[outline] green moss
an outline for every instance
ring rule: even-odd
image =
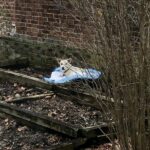
[[[25,56],[29,58],[30,64],[33,66],[43,67],[47,68],[48,67],[52,67],[56,66],[56,58],[65,58],[72,57],[74,60],[79,59],[81,60],[81,56],[87,57],[89,59],[90,57],[86,51],[84,50],[73,48],[67,47],[61,43],[51,43],[45,42],[41,43],[33,41],[21,39],[19,38],[0,38],[1,47],[3,47],[3,50],[4,52],[9,51],[9,56],[11,52],[14,52],[20,54],[21,56]]]

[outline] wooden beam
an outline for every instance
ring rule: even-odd
[[[24,85],[32,87],[38,87],[44,89],[45,89],[59,93],[60,93],[64,92],[63,93],[76,95],[77,93],[77,92],[69,90],[67,88],[59,86],[53,85],[55,84],[50,84],[38,78],[33,77],[20,73],[19,73],[12,71],[4,69],[0,69],[0,79],[5,80],[11,82],[17,82]]]
[[[3,69],[0,69],[0,78],[7,81],[12,82],[17,82],[27,86],[39,87],[45,89],[51,90],[52,89],[52,85],[49,84],[45,82],[40,79],[26,75],[19,73],[18,73],[11,71]]]
[[[109,128],[113,128],[109,125],[107,124],[109,123],[103,122],[101,124],[91,127],[87,127],[80,129],[79,128],[79,133],[80,137],[84,137],[89,138],[87,139],[94,138],[100,136],[101,136],[104,135],[102,136],[109,134],[107,133],[111,134],[109,132]]]
[[[20,121],[25,124],[29,124],[27,123],[33,124],[33,126],[37,126],[37,127],[41,126],[41,127],[55,131],[69,136],[72,137],[77,137],[78,135],[78,133],[79,127],[70,125],[66,123],[60,122],[62,121],[55,120],[52,118],[35,113],[22,109],[17,108],[16,106],[12,106],[7,104],[0,103],[0,112],[5,114],[19,121]]]
[[[83,105],[94,107],[98,109],[100,109],[101,108],[97,100],[97,97],[100,99],[100,98],[99,94],[98,96],[93,96],[89,94],[77,91],[72,90],[61,86],[59,85],[50,84],[40,79],[26,75],[3,69],[0,69],[0,78],[4,80],[6,80],[12,82],[17,82],[27,86],[38,87],[52,91],[56,94],[60,96],[66,97],[70,100],[71,100],[76,103]],[[114,104],[114,100],[112,99],[107,99],[107,97],[102,96],[101,99],[105,104]]]
[[[7,115],[23,123],[28,125],[29,124],[34,127],[39,127],[39,126],[43,128],[53,130],[60,133],[73,137],[74,137],[93,138],[103,134],[104,131],[106,133],[108,130],[108,124],[104,122],[103,122],[99,125],[91,127],[80,127],[75,125],[71,125],[67,123],[65,123],[61,121],[56,120],[47,116],[43,116],[42,114],[34,113],[33,112],[18,108],[18,107],[7,104],[0,103],[0,113],[2,118],[4,112],[4,118],[6,114]]]
[[[72,102],[80,105],[84,105],[89,107],[93,107],[97,109],[100,109],[100,107],[95,98],[85,95],[82,96],[80,95],[75,96],[70,94],[71,95],[64,94],[59,92],[59,93],[56,92],[57,95],[63,99],[66,100],[72,101]]]

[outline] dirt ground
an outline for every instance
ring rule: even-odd
[[[30,111],[37,112],[43,115],[48,116],[61,121],[66,122],[70,124],[79,126],[84,127],[97,125],[106,120],[102,112],[90,107],[81,106],[74,103],[68,100],[65,100],[55,95],[52,97],[46,97],[39,100],[33,101],[26,101],[25,103],[15,104],[10,105],[15,105],[23,109],[26,109]],[[31,149],[38,150],[43,150],[50,149],[50,146],[71,141],[72,139],[56,134],[52,133],[33,130],[25,126],[23,126],[11,119],[6,118],[4,119],[0,118],[0,150],[33,150]],[[38,88],[32,88],[26,87],[17,83],[12,83],[8,82],[0,81],[0,101],[4,103],[13,99],[28,96],[46,93],[49,93],[49,91]],[[19,72],[30,75],[41,78],[44,75],[29,68],[17,71]],[[89,148],[84,148],[87,150],[110,150],[111,148],[110,144],[99,145],[101,146],[94,145]]]
[[[26,126],[23,126],[21,125],[17,122],[11,119],[5,118],[7,119],[4,119],[0,118],[0,150],[48,150],[53,146],[64,143],[64,144],[72,141],[72,139],[66,137],[61,135],[48,132],[38,131],[39,130],[34,130]],[[94,145],[92,145],[89,147],[85,146],[85,148],[80,148],[77,150],[111,150],[111,144],[109,143],[104,144],[100,145],[99,146],[98,143]]]
[[[43,115],[48,116],[61,121],[66,122],[70,124],[77,125],[81,127],[94,126],[100,124],[105,120],[104,116],[101,111],[95,109],[90,107],[81,106],[74,103],[68,100],[65,100],[55,95],[53,96],[47,96],[44,98],[37,100],[31,100],[22,103],[16,104],[10,104],[12,105],[16,105],[16,106],[30,111],[39,113]],[[12,100],[12,99],[21,97],[34,95],[39,94],[48,93],[48,91],[46,90],[25,87],[22,85],[15,83],[13,84],[9,82],[1,82],[0,87],[1,100],[5,102]]]
[[[53,145],[62,144],[60,143],[65,143],[71,140],[72,139],[67,138],[57,134],[46,132],[34,130],[31,129],[26,126],[23,126],[19,124],[15,121],[11,119],[0,119],[0,150],[31,150],[40,149],[42,150],[50,148]]]
[[[40,94],[49,93],[47,92],[49,91],[45,90],[38,88],[32,88],[26,87],[22,85],[17,83],[13,83],[2,81],[0,81],[0,100],[3,101],[10,101],[17,98],[23,97],[36,95]]]

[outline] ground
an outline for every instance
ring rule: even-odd
[[[23,103],[17,104],[10,104],[12,105],[16,105],[17,107],[41,114],[76,126],[85,127],[97,125],[103,121],[105,121],[105,117],[103,115],[101,111],[95,109],[90,107],[82,106],[76,104],[66,99],[61,98],[55,95],[51,96],[47,96],[39,100],[33,101],[27,101]],[[35,149],[49,149],[53,145],[67,142],[73,139],[55,133],[45,132],[34,130],[15,121],[16,120],[5,118],[0,118],[0,150],[6,149],[7,150],[13,150],[20,149],[24,150]],[[23,85],[16,83],[12,83],[4,81],[0,81],[0,94],[1,94],[0,98],[1,102],[5,103],[14,99],[22,97],[46,93],[49,93],[49,91],[38,88],[27,87]],[[84,149],[89,150],[91,149],[96,150],[110,150],[112,145],[108,144],[99,145],[96,144]],[[34,72],[32,69],[28,68],[19,70],[20,72],[40,78],[44,75],[39,72]]]

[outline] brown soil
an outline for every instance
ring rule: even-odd
[[[90,107],[81,106],[74,103],[66,99],[63,99],[55,95],[52,97],[46,97],[42,99],[34,101],[26,101],[25,103],[15,104],[11,104],[19,106],[18,107],[42,114],[67,123],[84,127],[97,125],[101,123],[101,122],[106,120],[103,113]],[[13,120],[7,119],[0,119],[0,150],[33,150],[31,149],[38,150],[43,150],[50,149],[51,146],[70,141],[71,139],[62,136],[57,134],[52,133],[33,130],[25,126],[22,126]],[[4,82],[0,81],[0,101],[6,102],[15,98],[40,94],[48,93],[49,91],[38,88],[31,88],[15,83]],[[22,69],[16,71],[25,74],[36,77],[41,78],[46,75],[51,75],[45,72],[42,73],[30,68]],[[105,145],[98,146],[93,146],[87,150],[95,149],[104,150],[110,150],[109,144]]]
[[[51,147],[51,146],[63,143],[65,143],[71,140],[72,139],[67,138],[57,134],[52,134],[48,132],[36,131],[29,128],[28,127],[19,125],[16,121],[8,119],[0,119],[0,150],[35,150],[35,149],[45,150]]]
[[[17,98],[29,96],[34,95],[46,93],[49,93],[47,92],[49,91],[38,88],[30,88],[17,83],[12,83],[4,81],[0,81],[0,100],[3,101],[7,101]]]
[[[77,105],[70,101],[67,101],[56,96],[51,97],[53,98],[46,98],[34,101],[29,101],[25,103],[19,104],[17,105],[18,107],[30,110],[34,112],[37,112],[42,114],[64,122],[66,122],[73,125],[84,126],[84,127],[89,126],[94,126],[99,124],[104,120],[100,111],[96,110],[93,109],[89,107],[81,106]]]

